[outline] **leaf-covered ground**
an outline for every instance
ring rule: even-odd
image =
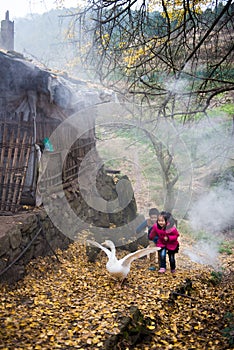
[[[120,332],[120,321],[124,315],[129,315],[130,306],[134,305],[138,307],[147,322],[146,327],[152,337],[141,338],[141,343],[130,346],[126,340],[118,344],[117,349],[142,349],[146,350],[175,349],[212,349],[217,350],[232,349],[234,327],[233,322],[233,302],[234,298],[233,277],[233,255],[227,255],[223,254],[221,263],[226,267],[222,274],[214,271],[206,266],[193,263],[181,252],[177,255],[178,270],[174,277],[169,271],[164,275],[159,275],[157,271],[148,271],[149,260],[145,258],[134,261],[126,284],[121,288],[108,274],[105,268],[106,256],[100,253],[96,263],[87,262],[85,247],[80,243],[73,243],[67,251],[58,252],[60,263],[53,257],[39,258],[29,264],[27,274],[24,279],[13,286],[0,286],[1,303],[0,308],[0,349],[6,349],[105,349],[107,339]],[[192,288],[185,288],[185,281],[192,281]],[[118,255],[122,256],[126,253],[118,250]]]

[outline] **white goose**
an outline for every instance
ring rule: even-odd
[[[123,258],[119,260],[117,259],[116,255],[116,251],[114,243],[110,240],[106,240],[103,244],[104,244],[111,249],[110,250],[105,247],[97,242],[95,241],[87,240],[88,243],[98,247],[105,252],[108,258],[108,260],[106,264],[106,267],[108,271],[112,276],[121,280],[121,286],[130,271],[130,267],[132,262],[137,259],[154,252],[160,250],[160,248],[156,247],[144,248],[136,251],[132,253],[130,253]]]

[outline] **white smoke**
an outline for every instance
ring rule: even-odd
[[[188,79],[182,79],[182,78],[178,80],[179,79],[172,79],[174,78],[168,79],[168,77],[167,77],[165,82],[165,86],[166,90],[167,90],[173,93],[174,94],[184,94],[184,90],[185,92],[187,88],[188,90],[189,84],[189,83]]]
[[[194,231],[204,231],[208,233],[212,233],[221,232],[229,227],[234,225],[234,182],[230,182],[227,186],[223,185],[223,184],[218,187],[212,189],[208,193],[201,197],[199,199],[192,207],[190,211],[189,217],[190,223]]]
[[[216,242],[215,237],[212,241],[208,242],[204,240],[199,241],[190,248],[185,248],[183,252],[186,255],[191,259],[191,261],[201,264],[207,265],[212,267],[213,268],[218,269],[219,265],[218,256],[219,245],[219,241],[217,240]]]
[[[190,248],[184,249],[184,253],[189,256],[190,259],[195,262],[211,266],[216,269],[218,268],[219,264],[218,257],[220,244],[224,238],[222,232],[224,230],[234,226],[234,208],[233,204],[234,196],[234,182],[225,185],[223,184],[211,190],[197,201],[191,208],[189,216],[190,224],[194,233],[194,237],[199,240]]]

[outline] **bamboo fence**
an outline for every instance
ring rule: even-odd
[[[17,212],[22,207],[21,203],[22,195],[24,204],[27,204],[27,195],[24,187],[30,160],[30,156],[34,155],[33,160],[33,164],[29,165],[34,169],[37,169],[34,145],[35,142],[40,144],[45,137],[49,137],[55,128],[59,125],[59,121],[38,115],[36,122],[36,135],[33,134],[35,129],[33,123],[33,118],[30,116],[25,117],[22,113],[16,114],[10,115],[0,115],[0,213],[9,212]],[[44,179],[47,179],[43,185],[45,189],[52,186],[53,187],[60,183],[62,178],[62,182],[67,184],[77,178],[80,164],[85,156],[95,145],[95,138],[91,135],[86,135],[86,137],[78,140],[71,146],[69,151],[63,164],[61,155],[63,150],[62,145],[66,145],[72,137],[74,139],[71,128],[66,128],[63,133],[63,140],[57,140],[57,144],[54,147],[54,151],[48,153],[49,161],[54,165],[49,167],[50,171],[45,170],[45,174]],[[36,194],[37,178],[38,174],[37,171],[33,175],[34,177],[30,186],[30,192]],[[32,202],[32,198],[30,198],[30,203]]]
[[[0,211],[7,211],[16,212],[20,207],[20,203],[22,192],[24,186],[32,143],[32,135],[26,129],[19,119],[17,123],[15,119],[11,119],[7,120],[0,120],[0,132],[1,130],[0,139]]]

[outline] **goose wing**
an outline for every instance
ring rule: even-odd
[[[153,253],[161,249],[162,248],[156,247],[153,247],[149,248],[144,248],[136,251],[127,255],[123,258],[119,261],[121,261],[123,266],[127,266],[129,265],[135,260],[151,253]]]
[[[113,255],[111,251],[105,247],[102,246],[102,245],[95,241],[89,240],[86,241],[86,242],[99,248],[105,252],[109,259],[112,258],[112,254]]]

